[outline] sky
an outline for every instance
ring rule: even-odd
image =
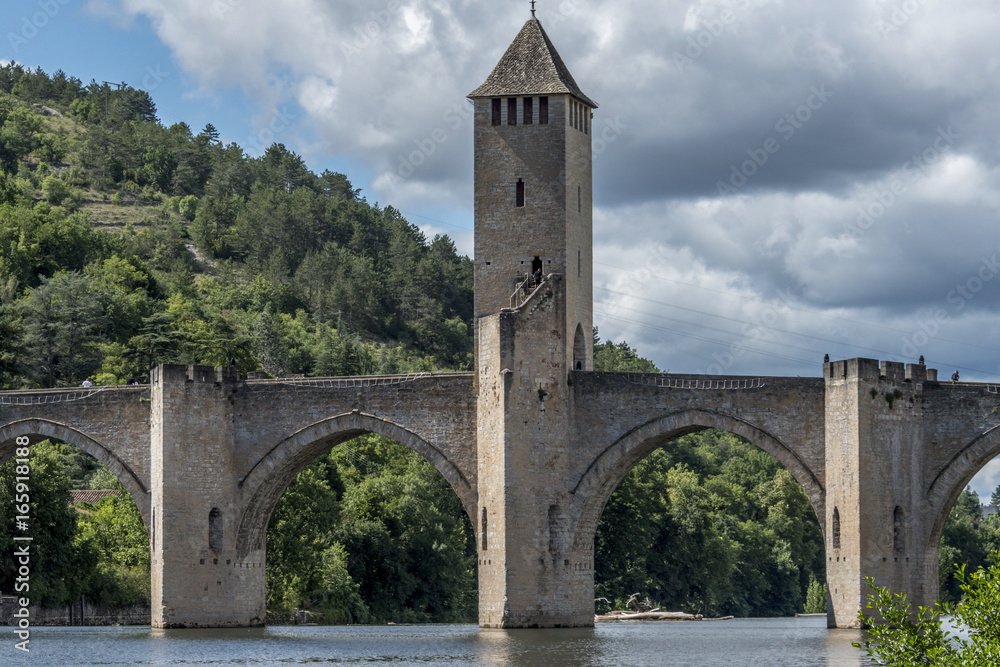
[[[583,92],[599,104],[594,122],[595,320],[602,339],[627,342],[664,371],[751,375],[820,376],[823,356],[914,362],[921,356],[945,378],[958,369],[964,380],[1000,383],[1000,222],[1000,7],[996,0],[690,0],[538,0],[538,16]],[[463,253],[472,254],[472,122],[467,94],[483,82],[530,14],[528,1],[344,0],[7,0],[0,9],[0,58],[96,81],[124,82],[152,93],[162,123],[187,122],[196,132],[209,123],[254,156],[276,140],[303,156],[312,169],[344,172],[371,203],[398,208],[428,235],[449,234]],[[975,481],[981,496],[1000,484],[1000,462],[992,462]]]

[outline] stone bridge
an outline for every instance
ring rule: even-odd
[[[265,529],[276,502],[297,474],[328,449],[366,432],[386,436],[422,454],[441,472],[460,499],[477,532],[481,625],[487,627],[584,626],[593,624],[593,543],[598,519],[613,490],[641,459],[681,435],[711,428],[736,433],[777,458],[804,487],[825,534],[832,625],[855,626],[867,576],[906,592],[918,603],[929,603],[937,593],[937,549],[947,513],[964,486],[1000,449],[1000,388],[990,385],[941,383],[925,367],[857,359],[824,364],[822,378],[741,377],[599,373],[567,369],[559,276],[552,276],[523,306],[480,320],[478,372],[354,378],[240,381],[233,369],[160,365],[148,386],[0,392],[0,462],[14,455],[16,437],[55,438],[77,446],[107,465],[132,494],[151,533],[154,626],[253,626],[264,622]]]

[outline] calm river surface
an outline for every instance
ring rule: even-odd
[[[228,630],[155,630],[148,628],[32,628],[29,655],[14,649],[13,628],[0,627],[0,665],[260,665],[345,664],[532,666],[647,665],[680,665],[798,667],[829,665],[857,667],[866,664],[862,652],[852,647],[851,641],[860,641],[861,631],[827,629],[823,618],[792,619],[740,619],[710,622],[603,623],[592,629],[542,630],[481,630],[475,626],[287,627]]]

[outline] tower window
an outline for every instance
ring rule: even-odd
[[[544,96],[539,98],[539,124],[548,124],[548,96]]]
[[[533,98],[528,97],[524,99],[523,114],[523,122],[525,125],[529,125],[533,123]]]
[[[571,124],[574,129],[578,129],[578,116],[577,112],[578,106],[576,103],[571,101]]]
[[[841,524],[839,510],[836,506],[833,511],[832,524],[832,545],[834,549],[841,549]]]
[[[589,122],[591,113],[589,108],[585,107],[584,110],[584,132],[589,135]]]
[[[493,98],[492,101],[492,125],[497,126],[501,125],[501,98]]]
[[[517,98],[508,98],[508,125],[517,125]]]
[[[487,534],[488,536],[488,524],[487,509],[483,506],[481,514],[481,547],[482,551],[486,551],[488,547]]]
[[[525,185],[522,179],[519,179],[516,185],[516,207],[525,207]]]
[[[224,547],[224,532],[222,512],[217,508],[212,508],[209,514],[209,549],[213,551],[221,551]]]
[[[900,506],[896,506],[894,510],[893,519],[893,541],[894,549],[898,551],[904,550],[905,546],[905,516],[903,510]]]
[[[582,187],[578,185],[578,213],[582,213]]]

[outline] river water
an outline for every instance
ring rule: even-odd
[[[603,623],[592,629],[538,630],[482,630],[473,625],[425,626],[278,627],[222,630],[161,630],[137,627],[103,628],[32,628],[28,655],[15,649],[14,628],[0,628],[0,665],[277,665],[324,664],[459,665],[555,667],[571,666],[674,665],[801,667],[834,665],[856,667],[866,664],[862,651],[851,646],[863,636],[857,630],[827,630],[824,617],[788,619],[739,619],[707,622]]]

